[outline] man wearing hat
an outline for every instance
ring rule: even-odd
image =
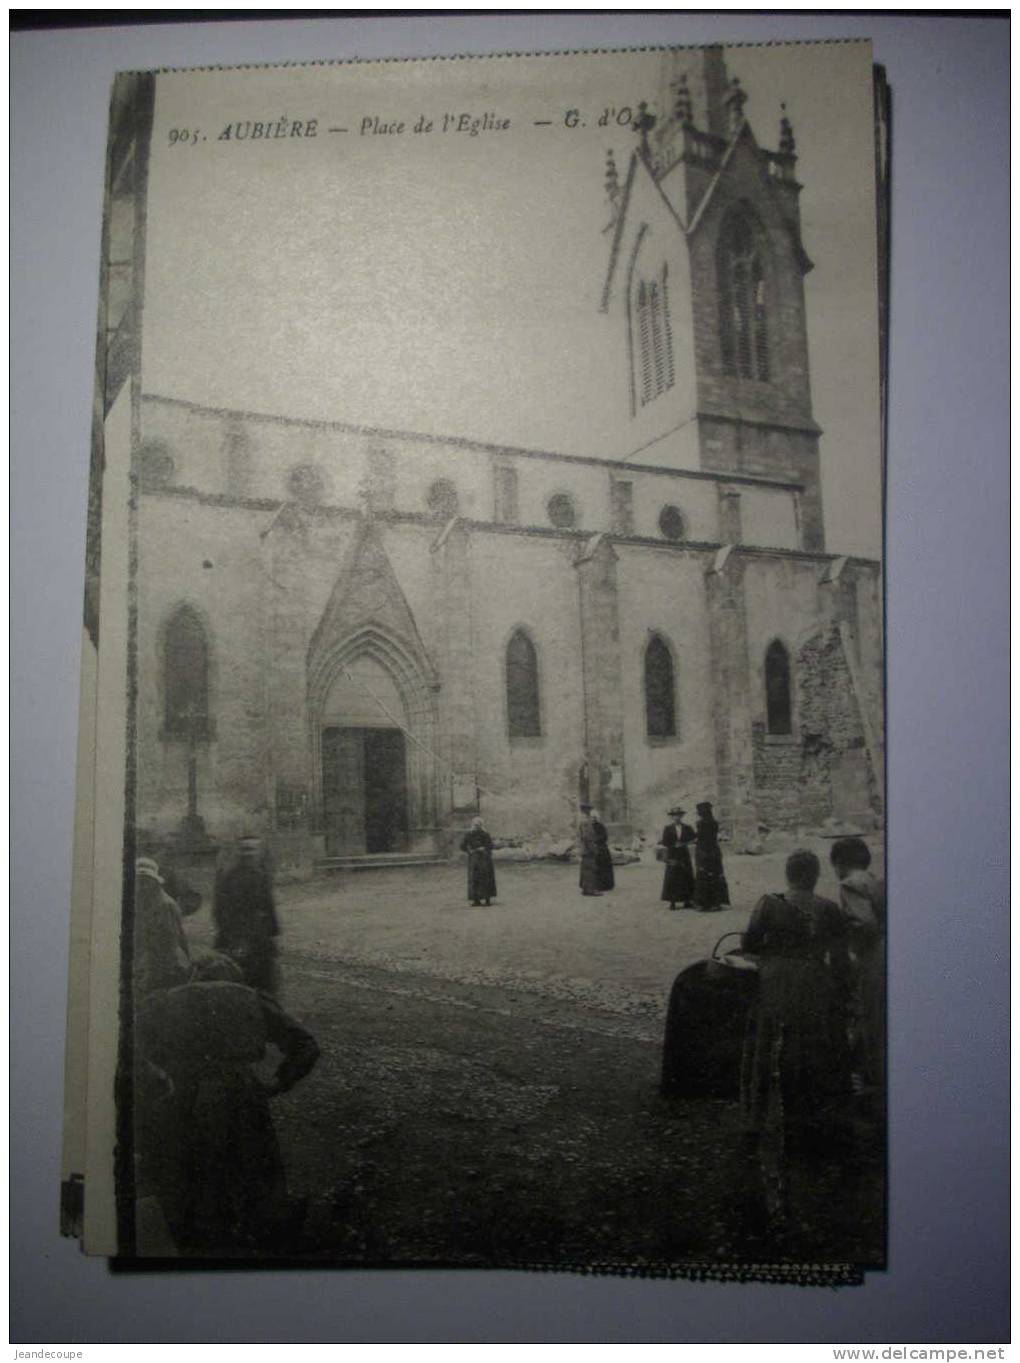
[[[169,894],[158,864],[153,858],[145,856],[137,859],[135,865],[135,900],[133,966],[136,1000],[157,989],[168,988],[187,983],[193,976],[193,965],[180,911],[176,902]]]
[[[676,806],[667,811],[672,823],[666,825],[661,836],[661,844],[664,849],[665,870],[661,897],[673,911],[680,907],[691,907],[694,893],[694,873],[688,845],[695,841],[695,832],[690,826],[682,822],[683,808]]]
[[[580,856],[580,887],[582,895],[590,897],[601,895],[597,862],[598,844],[595,827],[591,816],[592,804],[583,802],[579,804],[580,817],[578,827],[578,840]]]
[[[201,903],[201,894],[191,888],[181,876],[146,854],[137,858],[135,864],[135,901],[133,959],[135,998],[136,1003],[155,990],[176,987],[197,980],[233,979],[232,962],[219,952],[190,945],[182,920],[196,912]]]
[[[238,841],[238,859],[235,865],[217,878],[213,907],[217,949],[231,956],[241,967],[247,985],[275,996],[278,987],[277,952],[276,938],[279,934],[271,877],[265,858],[261,840],[257,836],[244,835]]]

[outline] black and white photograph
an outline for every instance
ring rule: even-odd
[[[64,1222],[90,1252],[134,1259],[309,1261],[360,1267],[531,1268],[831,1284],[854,1283],[886,1263],[886,987],[883,432],[888,164],[885,78],[864,41],[125,73],[111,99],[87,556],[74,924],[91,951],[73,961]]]

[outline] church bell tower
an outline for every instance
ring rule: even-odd
[[[654,101],[642,101],[634,126],[636,137],[623,178],[614,153],[607,163],[611,250],[602,308],[619,321],[627,356],[634,448],[648,449],[656,463],[772,479],[796,486],[800,548],[824,549],[818,442],[821,432],[812,415],[803,278],[812,267],[801,237],[796,141],[788,109],[778,101],[776,150],[760,147],[748,116],[750,96],[718,47],[673,50],[663,56]]]

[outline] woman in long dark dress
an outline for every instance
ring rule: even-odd
[[[758,957],[758,993],[749,1019],[742,1060],[741,1103],[745,1132],[759,1137],[768,1125],[778,1126],[784,1138],[809,1138],[822,1134],[851,1090],[847,1038],[847,990],[849,966],[846,917],[837,904],[813,893],[820,871],[819,859],[811,851],[795,851],[786,862],[786,893],[764,895],[755,908],[743,939],[744,950]]]
[[[885,1054],[886,906],[885,884],[870,872],[871,854],[863,838],[847,837],[835,841],[829,857],[840,883],[840,902],[847,919],[848,943],[853,967],[852,990],[852,1031],[854,1058],[865,1090],[879,1107],[884,1086]]]
[[[673,821],[664,828],[661,839],[665,869],[661,897],[673,911],[679,907],[691,907],[694,893],[694,873],[688,844],[695,842],[695,832],[690,826],[682,822],[683,809],[676,807],[667,812]]]
[[[484,903],[487,907],[497,894],[492,852],[493,842],[480,817],[475,817],[461,844],[461,850],[467,852],[467,898],[475,907]]]
[[[820,871],[819,859],[810,851],[795,851],[786,862],[786,893],[764,895],[754,910],[743,940],[744,950],[758,957],[758,991],[749,1015],[741,1064],[740,1094],[746,1162],[742,1167],[748,1181],[740,1198],[748,1216],[782,1227],[789,1212],[788,1172],[793,1159],[826,1157],[839,1149],[846,1134],[847,1103],[851,1092],[848,1038],[848,962],[845,916],[838,905],[813,893]]]
[[[580,817],[578,824],[577,838],[579,857],[579,885],[582,896],[595,897],[601,895],[597,863],[597,845],[591,805],[582,802],[579,806]]]
[[[695,884],[694,899],[696,907],[703,912],[712,911],[729,906],[729,895],[718,838],[719,826],[713,815],[711,802],[698,803],[696,810],[698,815],[694,858],[695,864]]]
[[[613,863],[608,841],[608,833],[597,812],[594,808],[591,812],[591,820],[595,842],[595,868],[597,887],[602,892],[613,890],[615,882]]]

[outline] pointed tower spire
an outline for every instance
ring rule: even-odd
[[[605,177],[604,184],[609,206],[609,227],[616,223],[620,211],[622,192],[614,152],[611,148],[606,155]]]
[[[632,125],[634,129],[640,135],[640,150],[643,157],[647,160],[649,156],[649,134],[656,124],[656,117],[648,111],[646,102],[642,99],[637,106],[637,116]]]
[[[676,120],[681,126],[686,127],[693,123],[693,105],[686,73],[682,73],[675,83],[675,93],[673,113]]]
[[[780,153],[785,156],[794,156],[796,151],[796,144],[791,123],[786,114],[786,104],[784,100],[781,104],[779,147]]]
[[[726,137],[729,127],[729,111],[727,105],[729,83],[723,48],[717,45],[702,49],[699,87],[704,89],[705,112],[703,116],[705,129],[714,136]]]
[[[729,114],[729,131],[731,136],[737,132],[744,119],[744,109],[748,96],[742,87],[738,77],[734,77],[731,83],[730,90],[726,101]]]
[[[605,174],[605,187],[611,208],[615,209],[621,192],[617,167],[615,161],[614,151],[611,149],[607,151]]]

